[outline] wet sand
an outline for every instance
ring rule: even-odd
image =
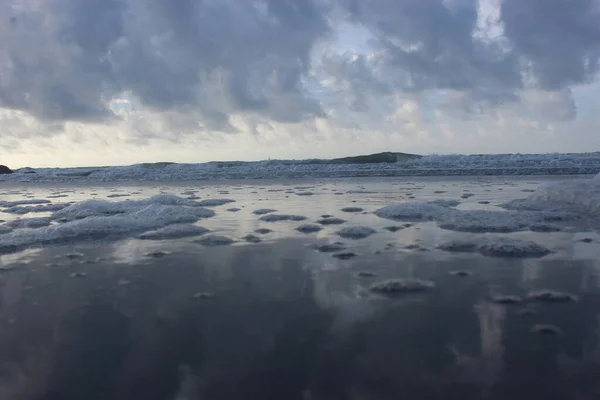
[[[307,246],[304,240],[286,239],[267,244],[201,249],[182,242],[170,242],[161,258],[149,256],[135,263],[114,263],[115,245],[79,246],[77,256],[71,248],[55,247],[38,251],[29,264],[2,272],[0,279],[0,360],[2,367],[2,399],[267,399],[396,398],[404,396],[417,399],[569,399],[594,398],[600,388],[596,378],[600,369],[598,264],[592,261],[522,260],[459,256],[442,259],[426,252],[406,254],[400,262],[393,251],[352,260],[338,260]],[[435,282],[435,286],[422,292],[382,296],[369,291],[371,284],[392,278],[416,278]],[[527,292],[548,288],[577,296],[575,301],[555,302],[526,300]],[[522,296],[523,301],[515,304],[494,301],[498,295]],[[554,325],[558,332],[532,332],[536,325]]]
[[[459,199],[461,209],[497,209],[496,204],[527,195],[540,183],[526,180],[450,181],[330,181],[286,186],[281,184],[209,186],[188,191],[186,186],[63,188],[68,197],[56,199],[62,201],[125,194],[134,199],[162,192],[194,196],[193,190],[205,198],[231,198],[237,202],[216,207],[216,217],[198,222],[215,234],[235,239],[232,245],[208,246],[190,238],[170,240],[147,240],[125,237],[42,246],[0,256],[0,399],[31,400],[77,399],[108,400],[281,399],[592,399],[600,396],[600,317],[600,249],[596,239],[582,240],[581,232],[589,230],[590,220],[566,221],[559,231],[476,234],[443,230],[433,221],[398,222],[376,217],[373,210],[414,196],[419,201]],[[480,252],[449,252],[438,248],[446,240],[475,236],[534,240],[553,251],[544,257],[489,256]],[[307,216],[305,221],[264,222],[253,211],[273,207],[279,214]],[[10,200],[60,195],[56,187],[19,188]],[[348,221],[340,225],[322,225],[319,232],[303,233],[295,229],[304,224],[314,224],[325,213]],[[348,226],[366,226],[376,232],[360,240],[341,237],[335,232]],[[373,290],[373,286],[391,280],[402,290]],[[242,239],[250,233],[261,239],[260,244]],[[3,213],[3,220],[19,217]],[[342,211],[347,206],[364,210]],[[415,289],[414,283],[428,283]]]

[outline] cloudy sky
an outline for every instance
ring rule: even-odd
[[[93,0],[0,0],[0,95],[0,163],[15,167],[105,165],[157,161],[199,162],[210,160],[331,157],[391,150],[420,153],[576,152],[600,150],[600,0]]]

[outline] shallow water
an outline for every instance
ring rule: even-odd
[[[591,219],[563,222],[559,232],[469,233],[440,229],[434,221],[406,223],[379,218],[371,212],[398,201],[460,200],[459,209],[500,209],[495,205],[527,196],[546,180],[538,177],[518,179],[332,180],[296,182],[288,185],[275,181],[221,183],[183,184],[59,188],[48,186],[4,187],[2,201],[47,197],[60,190],[75,190],[52,202],[103,198],[115,193],[132,195],[108,200],[141,199],[160,192],[179,194],[193,189],[201,199],[228,198],[236,202],[213,208],[218,215],[195,224],[237,241],[229,246],[202,246],[194,237],[174,240],[141,240],[131,237],[36,247],[0,256],[0,399],[247,399],[590,399],[600,396],[600,340],[599,240],[581,241],[582,236],[596,238],[596,227]],[[476,253],[450,253],[436,248],[446,240],[475,236],[525,238],[547,246],[553,253],[540,258],[491,257]],[[425,291],[385,296],[369,291],[373,283],[400,278],[415,278],[436,284]],[[575,295],[577,301],[547,302],[527,300],[527,293],[545,288]],[[262,222],[254,209],[273,208],[280,214],[306,215],[307,221]],[[348,221],[341,225],[324,225],[321,231],[305,235],[294,228],[315,222],[325,213]],[[334,233],[347,226],[371,226],[377,233],[361,240],[343,239]],[[342,260],[313,247],[338,242],[357,256]],[[274,232],[258,235],[263,243],[247,243],[241,239],[261,227]],[[521,301],[510,305],[494,301],[501,295],[518,296]],[[368,214],[341,212],[343,207],[360,207]],[[20,216],[2,213],[0,218],[9,221]],[[391,226],[403,226],[394,233],[382,228]],[[536,329],[536,325],[551,325],[553,329]],[[50,216],[41,212],[21,217]]]

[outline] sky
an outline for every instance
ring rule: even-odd
[[[90,0],[0,0],[0,95],[0,163],[13,167],[125,165],[141,162],[324,158],[389,151],[417,153],[531,153],[600,151],[600,0]]]

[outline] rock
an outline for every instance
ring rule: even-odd
[[[0,174],[10,174],[14,173],[11,169],[4,165],[0,165]]]

